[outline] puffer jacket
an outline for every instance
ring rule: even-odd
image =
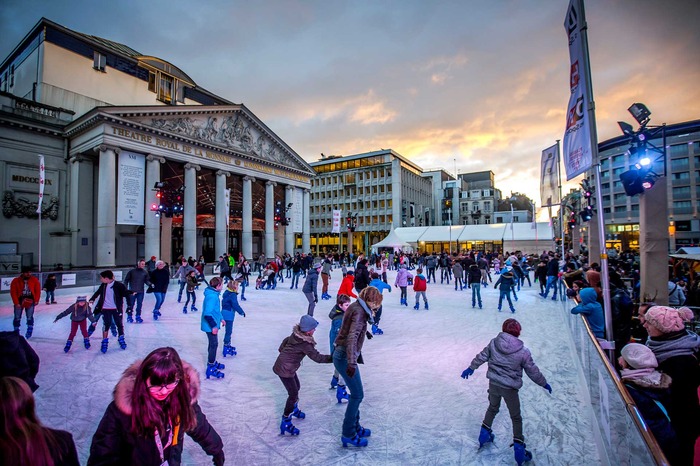
[[[317,293],[319,274],[316,268],[311,268],[308,272],[302,290],[303,293],[313,293],[315,297],[317,297]]]
[[[494,289],[498,288],[502,292],[509,292],[514,287],[516,283],[514,278],[513,273],[508,271],[501,274],[501,275],[497,281],[494,285]]]
[[[141,361],[137,361],[126,370],[114,389],[114,399],[109,405],[92,439],[88,466],[137,464],[147,466],[158,466],[162,464],[153,435],[143,437],[131,432],[132,396],[135,381]],[[173,426],[173,441],[169,447],[165,447],[168,439],[168,433],[161,433],[161,440],[164,447],[164,458],[170,466],[176,466],[181,464],[184,436],[185,432],[210,456],[223,455],[223,442],[214,428],[210,425],[197,402],[200,391],[200,381],[198,372],[190,365],[183,361],[185,380],[180,383],[187,383],[197,422],[192,432],[181,431],[178,425]]]
[[[371,280],[371,278],[368,270],[366,264],[359,263],[355,269],[355,288],[359,293],[362,289],[366,288]]]
[[[481,280],[481,271],[478,266],[477,264],[473,264],[469,267],[468,274],[468,283],[471,284],[480,284]]]
[[[354,279],[354,275],[348,274],[343,278],[337,295],[344,294],[353,298],[358,298],[353,291]]]
[[[358,298],[357,301],[351,304],[346,311],[339,331],[335,341],[335,346],[344,346],[346,350],[348,365],[354,365],[358,363],[362,363],[361,353],[367,330],[367,322],[373,323],[372,315],[371,311],[367,305],[362,299]]]
[[[280,377],[287,378],[294,377],[301,364],[302,359],[306,356],[318,363],[332,363],[332,356],[319,353],[316,349],[316,343],[312,335],[309,335],[301,331],[298,323],[294,328],[292,334],[283,340],[278,350],[279,354],[273,366],[273,372]]]
[[[523,386],[522,375],[523,370],[534,383],[543,387],[548,383],[534,362],[530,352],[519,338],[502,331],[473,359],[469,367],[474,371],[484,363],[488,362],[487,378],[493,383],[499,386],[518,390]]]
[[[463,278],[464,270],[460,262],[456,261],[455,261],[453,266],[452,269],[454,276],[459,278]]]
[[[394,285],[396,286],[403,287],[407,287],[408,285],[408,279],[411,275],[409,271],[403,267],[398,270]]]
[[[223,294],[221,305],[222,309],[221,313],[224,321],[233,321],[235,317],[235,313],[238,313],[240,315],[245,316],[244,312],[238,301],[238,293],[231,291],[227,289]]]
[[[223,317],[221,310],[221,307],[219,291],[211,287],[207,287],[204,292],[204,300],[202,308],[201,325],[201,330],[208,333],[212,331],[213,328],[219,328]]]
[[[593,333],[598,338],[605,338],[605,324],[603,310],[602,306],[597,301],[597,292],[592,288],[584,288],[578,293],[581,299],[581,303],[570,310],[572,314],[581,314],[585,315]]]

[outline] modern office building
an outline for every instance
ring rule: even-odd
[[[109,40],[77,32],[42,18],[0,64],[0,187],[3,193],[3,220],[0,242],[25,255],[24,263],[38,264],[38,244],[44,244],[41,263],[48,267],[61,262],[67,267],[91,266],[104,267],[133,264],[137,258],[156,256],[168,261],[180,255],[206,258],[209,262],[227,250],[248,257],[309,248],[309,190],[314,169],[246,107],[207,91],[176,65]],[[163,201],[156,197],[156,183],[165,183],[165,188],[181,197],[174,216],[157,216],[151,209]],[[36,212],[40,180],[38,155],[44,155],[45,185],[40,231]],[[281,209],[290,226],[274,225],[275,209]]]
[[[424,177],[420,167],[391,149],[344,156],[325,156],[309,165],[319,174],[312,180],[310,221],[311,245],[314,250],[322,251],[326,250],[347,249],[347,237],[351,238],[353,250],[368,251],[372,245],[383,239],[394,227],[431,225],[432,191],[431,179]],[[341,210],[341,228],[343,245],[338,233],[332,233],[332,220],[333,210]],[[346,235],[348,216],[355,227],[352,235]]]

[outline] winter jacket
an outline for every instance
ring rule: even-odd
[[[373,323],[372,315],[371,311],[367,305],[362,299],[358,298],[358,300],[350,305],[345,313],[340,330],[335,341],[335,346],[344,346],[346,350],[348,365],[354,365],[358,363],[362,363],[361,353],[367,330],[367,322]]]
[[[13,304],[18,306],[24,294],[25,282],[24,278],[20,276],[13,279],[10,286],[10,292]],[[35,304],[38,303],[41,297],[41,285],[39,279],[32,275],[28,279],[26,284],[33,300]]]
[[[668,294],[669,306],[681,306],[685,303],[686,299],[684,292],[678,284],[670,281],[668,283]]]
[[[412,276],[408,270],[404,268],[400,268],[398,271],[396,276],[394,285],[396,286],[403,287],[407,287],[408,285],[408,278]]]
[[[388,290],[390,293],[392,290],[391,286],[387,284],[383,281],[380,279],[373,279],[368,285],[377,288],[382,294],[384,290]]]
[[[123,306],[124,298],[125,298],[133,293],[129,292],[124,284],[115,280],[112,283],[113,298],[116,310],[121,314],[123,311]],[[102,312],[105,296],[106,289],[109,284],[102,283],[98,289],[89,300],[91,302],[97,301],[94,307],[94,313],[98,314]]]
[[[127,272],[126,276],[123,281],[123,283],[128,289],[137,293],[142,293],[145,291],[144,286],[146,284],[150,285],[149,273],[144,269],[137,267]]]
[[[426,268],[431,269],[433,269],[437,267],[437,257],[433,255],[432,255],[430,256],[429,256],[426,262]]]
[[[192,266],[188,264],[188,265],[183,266],[181,265],[176,272],[174,276],[174,278],[178,278],[178,283],[182,283],[186,282],[186,278],[188,274],[192,271],[196,271],[193,266]]]
[[[273,366],[273,372],[283,378],[289,378],[294,377],[301,364],[302,359],[306,356],[318,363],[332,363],[332,356],[321,354],[315,349],[316,343],[312,335],[302,332],[297,324],[294,328],[292,334],[283,340],[278,350],[279,354]]]
[[[45,434],[51,435],[55,442],[50,448],[50,454],[55,466],[80,466],[76,446],[72,434],[66,431],[42,427]]]
[[[464,272],[464,270],[460,262],[456,261],[455,261],[453,267],[452,265],[452,270],[455,277],[458,278],[463,278]]]
[[[154,435],[140,436],[131,431],[132,419],[132,392],[141,361],[137,361],[126,370],[114,389],[114,399],[109,405],[92,439],[87,466],[122,465],[161,466],[159,453],[154,440]],[[171,446],[165,447],[169,435],[165,432],[160,433],[165,458],[170,466],[180,466],[185,433],[201,446],[209,456],[223,455],[223,442],[214,428],[210,425],[197,402],[200,391],[200,381],[198,372],[190,365],[183,361],[185,380],[179,382],[187,384],[196,418],[196,425],[190,432],[185,432],[177,425],[173,425],[173,438]]]
[[[186,279],[186,288],[187,292],[191,293],[194,292],[196,287],[199,286],[199,282],[196,276],[188,276]]]
[[[547,266],[548,265],[544,264],[542,265],[538,265],[538,266],[535,271],[535,279],[539,281],[540,283],[545,284],[546,284],[547,280]]]
[[[40,360],[37,354],[29,344],[24,337],[20,336],[19,331],[6,331],[0,333],[0,377],[11,376],[17,377],[25,381],[33,392],[37,390],[39,386],[35,383],[35,378],[39,370]]]
[[[336,304],[330,312],[329,317],[331,320],[331,327],[329,333],[330,347],[331,355],[334,350],[334,343],[341,326],[345,311],[344,311]]]
[[[592,288],[582,288],[579,293],[581,300],[580,304],[571,309],[571,314],[581,314],[585,315],[591,329],[594,334],[597,338],[605,338],[605,324],[603,310],[602,306],[597,301],[597,292]]]
[[[95,322],[97,319],[93,315],[92,311],[88,303],[86,301],[83,305],[78,305],[78,303],[75,303],[70,306],[64,311],[57,315],[54,321],[55,322],[69,314],[71,315],[71,321],[80,322],[86,319],[90,319],[90,322]]]
[[[161,270],[157,268],[150,273],[150,282],[154,288],[153,292],[163,293],[167,292],[170,280],[170,275],[169,271],[167,267],[163,267]]]
[[[468,284],[480,284],[481,280],[481,271],[477,264],[473,264],[469,267],[468,272]]]
[[[522,375],[523,370],[534,383],[543,387],[548,383],[534,362],[530,352],[519,338],[502,331],[473,359],[469,367],[474,371],[484,363],[488,362],[487,378],[496,385],[503,387],[518,390],[523,386]]]
[[[316,268],[311,268],[308,272],[305,280],[303,286],[302,291],[305,293],[313,293],[315,298],[317,298],[318,284],[319,274]]]
[[[353,289],[354,279],[354,275],[347,275],[343,278],[337,295],[344,294],[353,298],[357,298],[357,295],[354,294]]]
[[[547,263],[547,276],[558,276],[559,269],[559,265],[557,260],[555,259],[557,258],[552,257]]]
[[[210,286],[204,290],[204,300],[202,308],[201,327],[202,331],[209,333],[215,328],[220,328],[220,324],[223,319],[221,308],[219,292],[214,288]]]
[[[413,289],[415,293],[416,292],[426,291],[427,289],[427,282],[425,276],[421,274],[417,274],[414,279]]]
[[[509,292],[515,285],[515,280],[512,272],[503,272],[500,276],[494,286],[494,289],[498,288],[502,292]]]
[[[324,260],[321,273],[326,274],[330,276],[332,267],[332,263],[328,260]]]
[[[47,278],[44,283],[43,288],[44,289],[50,292],[52,292],[56,290],[57,286],[57,282],[55,278]]]
[[[366,264],[358,263],[358,264],[355,270],[355,288],[359,293],[362,289],[366,288],[371,280]]]
[[[240,315],[245,316],[245,313],[241,307],[238,301],[238,293],[231,291],[227,289],[223,294],[222,303],[221,302],[222,316],[224,321],[234,321],[235,313],[237,313]]]

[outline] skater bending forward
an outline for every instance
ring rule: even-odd
[[[337,337],[335,341],[336,346],[333,355],[333,364],[343,378],[350,393],[343,423],[341,441],[345,448],[348,444],[360,447],[367,446],[368,442],[366,438],[371,435],[371,430],[360,426],[360,413],[359,408],[364,396],[363,387],[359,369],[357,365],[363,363],[361,352],[367,332],[367,323],[373,323],[373,315],[382,303],[382,294],[377,288],[369,286],[361,290],[357,301],[349,306],[346,311]]]
[[[509,411],[513,426],[514,451],[515,459],[519,465],[532,459],[531,453],[525,449],[525,444],[522,429],[522,419],[520,409],[519,390],[522,386],[522,376],[523,368],[530,379],[547,390],[551,393],[552,389],[534,362],[530,352],[519,338],[521,331],[521,324],[516,319],[507,319],[503,324],[501,333],[488,344],[472,361],[469,367],[461,373],[462,378],[467,379],[484,363],[488,363],[487,377],[489,381],[488,395],[489,405],[482,424],[479,437],[480,449],[485,444],[493,441],[495,437],[491,428],[494,419],[499,410],[502,397]]]
[[[279,354],[273,366],[273,371],[281,380],[288,394],[280,426],[281,435],[287,432],[293,435],[298,435],[300,430],[292,424],[292,416],[301,419],[305,419],[305,413],[300,410],[298,406],[300,383],[297,373],[303,359],[307,356],[317,363],[332,363],[332,356],[319,353],[315,348],[316,344],[313,335],[319,323],[311,315],[302,315],[299,324],[294,326],[292,334],[284,339],[279,348]]]

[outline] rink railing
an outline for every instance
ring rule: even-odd
[[[590,328],[585,318],[581,315],[573,315],[569,314],[567,320],[573,343],[580,362],[587,388],[602,448],[609,464],[634,466],[645,465],[669,465],[669,463],[638,410],[633,400],[622,383],[616,370],[611,364]],[[573,306],[573,301],[568,299],[565,306],[567,313]]]

